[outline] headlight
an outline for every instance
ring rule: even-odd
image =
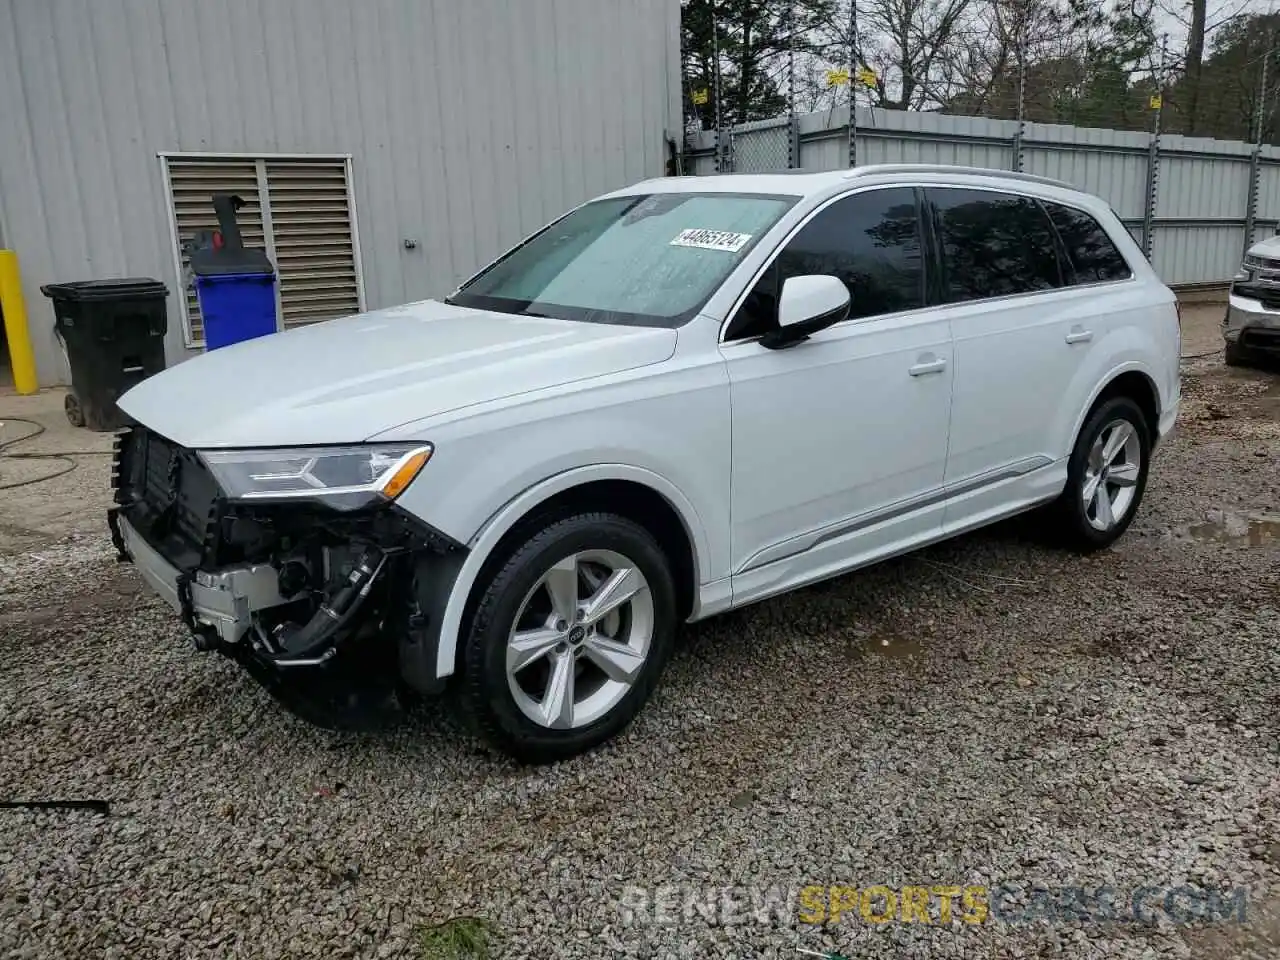
[[[239,500],[319,499],[339,509],[353,509],[378,501],[391,501],[403,491],[427,463],[433,451],[431,444],[410,444],[315,448],[293,448],[202,452],[200,456],[212,472],[229,498]]]

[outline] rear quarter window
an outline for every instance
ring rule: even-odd
[[[1042,201],[1065,247],[1074,276],[1070,279],[1072,284],[1083,284],[1123,280],[1133,276],[1131,268],[1098,220],[1084,211],[1047,201]]]

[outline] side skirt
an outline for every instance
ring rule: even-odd
[[[1055,500],[1063,487],[1057,475],[1065,469],[1060,461],[1040,461],[1033,469],[1016,473],[1002,472],[994,480],[975,487],[970,481],[953,487],[945,499],[925,503],[906,513],[897,513],[865,523],[858,523],[833,535],[820,537],[806,550],[743,571],[733,578],[733,609],[878,563],[1035,509]],[[969,507],[952,522],[949,518],[963,502]],[[1016,485],[1025,494],[1009,500],[1008,492]],[[998,506],[989,506],[1004,491]],[[891,540],[884,534],[898,532]]]

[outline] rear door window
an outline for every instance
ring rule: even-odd
[[[1070,279],[1074,284],[1082,284],[1123,280],[1133,275],[1131,269],[1105,230],[1096,219],[1084,211],[1045,201],[1044,205],[1065,246],[1074,274]]]
[[[943,300],[949,304],[1049,290],[1063,286],[1062,268],[1051,222],[1037,201],[1028,197],[964,188],[931,188],[927,192],[935,213],[942,263]]]

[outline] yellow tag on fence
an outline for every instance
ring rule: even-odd
[[[874,88],[877,83],[877,77],[874,71],[868,67],[863,67],[858,71],[857,78],[859,83],[865,86]]]
[[[1162,106],[1162,97],[1159,93],[1150,97],[1150,108],[1154,110],[1159,110]]]
[[[709,100],[709,91],[705,88],[692,90],[691,98],[694,105],[705,105]]]
[[[847,85],[850,81],[850,75],[848,70],[840,69],[836,70],[828,70],[826,74],[826,82],[828,87],[833,87]]]

